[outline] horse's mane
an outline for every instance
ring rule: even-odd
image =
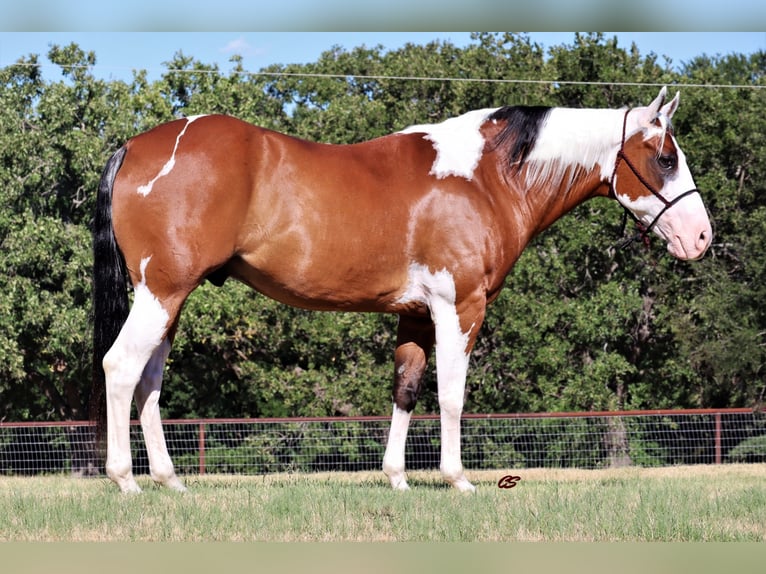
[[[546,106],[505,106],[498,109],[487,118],[491,121],[502,121],[506,124],[495,137],[494,148],[507,147],[507,160],[510,167],[519,171],[536,143],[538,135],[550,112],[551,108]]]
[[[561,185],[572,186],[600,158],[604,150],[604,138],[599,136],[587,138],[584,142],[578,138],[572,139],[571,134],[588,130],[590,122],[594,122],[594,113],[601,113],[609,110],[587,110],[587,114],[580,114],[578,110],[558,109],[567,113],[562,124],[562,116],[556,116],[554,126],[554,108],[543,106],[506,106],[498,109],[486,119],[504,123],[492,142],[495,149],[506,154],[508,169],[518,176],[524,169],[525,184],[528,189],[542,185],[550,189],[558,189]],[[549,153],[538,154],[535,148],[539,144],[548,148]],[[560,133],[544,134],[544,130],[566,128]],[[575,122],[571,122],[574,117],[580,118]]]

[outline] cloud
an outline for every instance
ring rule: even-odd
[[[220,51],[224,53],[234,53],[244,55],[255,51],[254,49],[247,41],[242,35],[240,37],[230,41],[223,47]]]
[[[258,57],[266,54],[267,50],[264,48],[251,45],[244,36],[239,36],[239,37],[230,41],[218,51],[224,54],[237,55],[247,58],[248,57]]]

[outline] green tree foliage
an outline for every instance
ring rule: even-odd
[[[129,137],[177,116],[220,112],[312,140],[341,143],[370,139],[415,123],[435,122],[471,109],[513,104],[615,107],[647,103],[661,84],[678,85],[683,97],[674,125],[715,223],[716,243],[703,262],[685,263],[671,259],[658,242],[616,250],[621,212],[613,202],[597,199],[576,209],[533,242],[508,278],[507,287],[490,309],[470,365],[467,410],[479,412],[643,408],[755,406],[764,396],[766,265],[762,248],[766,241],[766,173],[764,97],[765,54],[698,57],[678,70],[602,34],[575,35],[572,42],[544,50],[523,34],[477,33],[465,49],[443,41],[388,50],[381,46],[331,47],[314,63],[270,66],[252,75],[237,56],[229,73],[179,52],[165,63],[166,73],[151,82],[140,69],[129,82],[96,78],[91,71],[97,56],[73,45],[52,47],[46,57],[60,68],[60,77],[44,78],[34,54],[0,71],[0,420],[86,419],[89,388],[90,225],[98,179],[108,156]],[[396,317],[374,315],[313,313],[285,307],[230,281],[222,289],[205,284],[188,300],[168,367],[162,404],[165,416],[178,417],[388,414]],[[425,392],[418,407],[422,413],[437,410],[435,394]],[[434,369],[429,370],[427,386],[435,389]]]

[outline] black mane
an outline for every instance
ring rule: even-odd
[[[503,106],[490,115],[488,120],[505,121],[506,125],[496,137],[494,144],[496,148],[509,143],[508,158],[509,165],[520,169],[534,146],[541,129],[552,107],[542,106]]]

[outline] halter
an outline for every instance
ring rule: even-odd
[[[639,240],[648,241],[649,234],[663,214],[682,199],[694,193],[700,193],[697,188],[688,190],[669,201],[648,181],[644,177],[626,155],[625,150],[627,117],[631,110],[629,109],[624,113],[621,144],[609,184],[609,197],[617,199],[616,190],[614,184],[617,170],[621,161],[624,161],[642,185],[663,203],[664,207],[647,227],[627,207],[623,206],[624,210],[621,235],[624,235],[628,216],[632,217],[636,223],[639,230],[637,234],[625,238],[618,244],[620,248],[625,248],[633,242]]]

